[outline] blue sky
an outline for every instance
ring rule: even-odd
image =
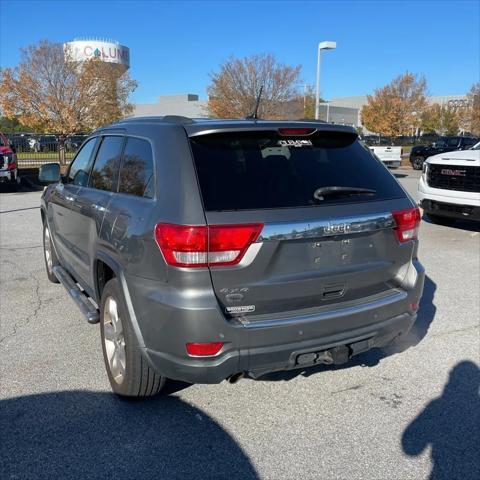
[[[480,1],[379,1],[215,1],[43,1],[0,0],[0,65],[4,67],[17,65],[20,57],[18,48],[44,39],[60,43],[81,36],[96,36],[114,38],[131,49],[131,74],[140,84],[132,99],[136,102],[154,102],[159,95],[190,92],[205,97],[210,73],[231,55],[242,56],[264,52],[273,53],[280,62],[302,66],[302,80],[314,84],[316,67],[316,46],[320,40],[337,40],[337,50],[326,52],[322,60],[322,93],[326,98],[367,94],[406,70],[426,75],[431,95],[465,93],[480,76]]]

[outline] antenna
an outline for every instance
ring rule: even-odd
[[[258,119],[258,110],[263,90],[263,85],[261,85],[259,92],[257,96],[256,102],[254,110],[251,114],[246,117],[246,119]]]

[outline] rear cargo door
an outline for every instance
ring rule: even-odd
[[[368,149],[359,143],[355,134],[348,132],[279,129],[273,130],[214,133],[190,137],[192,149],[208,225],[260,225],[259,232],[237,265],[225,266],[210,266],[211,278],[221,308],[227,317],[261,318],[341,303],[362,301],[366,298],[384,295],[395,288],[413,253],[412,241],[400,245],[394,231],[395,221],[392,215],[393,210],[412,208],[412,204],[392,175],[375,160]]]

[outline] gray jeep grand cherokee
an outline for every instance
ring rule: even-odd
[[[197,120],[169,117],[131,118],[96,130],[85,142],[62,178],[57,163],[42,167],[39,178],[49,184],[41,199],[46,268],[50,281],[63,283],[90,323],[100,322],[103,353],[110,383],[116,394],[147,397],[160,391],[167,378],[196,383],[213,383],[246,375],[256,378],[268,372],[326,364],[339,364],[373,347],[381,347],[406,334],[414,323],[423,287],[424,271],[417,258],[419,210],[385,167],[358,140],[353,128],[315,122],[293,122],[242,120]]]

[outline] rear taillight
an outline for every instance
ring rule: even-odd
[[[194,226],[159,223],[155,228],[155,238],[168,264],[177,267],[192,267],[225,266],[234,265],[240,262],[249,246],[256,241],[263,227],[262,224]]]
[[[223,346],[223,342],[210,342],[208,343],[187,343],[186,346],[187,353],[191,356],[198,356],[196,357],[205,356],[213,356],[217,354],[221,350]]]
[[[408,209],[399,211],[393,211],[392,214],[396,222],[396,226],[394,230],[397,238],[400,243],[403,243],[417,238],[418,234],[418,230],[420,223],[421,216],[420,215],[420,210],[417,208]]]

